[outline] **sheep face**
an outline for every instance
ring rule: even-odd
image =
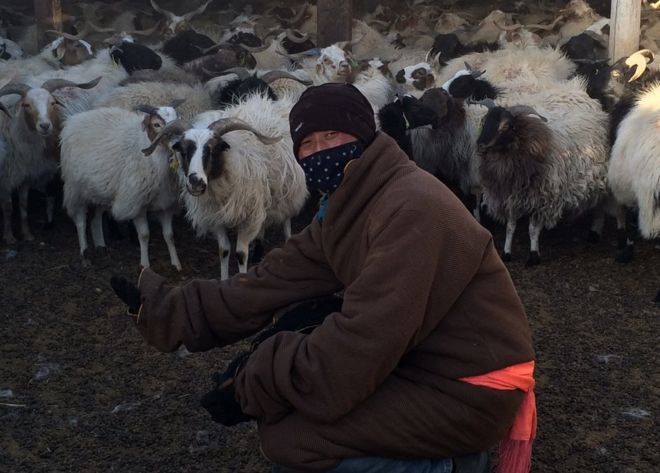
[[[425,90],[433,85],[434,79],[430,65],[426,63],[420,63],[415,65],[406,67],[397,72],[396,77],[396,83],[405,84],[413,87],[418,90]]]
[[[491,149],[496,150],[502,150],[507,148],[514,138],[514,117],[509,111],[502,107],[495,107],[489,110],[484,120],[482,130],[477,141],[477,144],[480,152],[484,152]]]
[[[190,129],[185,132],[181,140],[174,144],[173,149],[179,153],[181,167],[185,177],[187,191],[194,196],[201,196],[205,192],[210,180],[217,179],[222,175],[224,167],[224,152],[231,147],[215,133],[208,129]]]
[[[464,47],[458,38],[456,34],[452,33],[444,34],[441,33],[436,36],[432,47],[429,54],[433,57],[439,55],[438,59],[441,65],[446,65],[448,61],[462,55]]]
[[[607,84],[605,87],[605,93],[610,96],[621,97],[628,87],[637,88],[639,84],[643,84],[649,76],[656,76],[647,66],[654,60],[654,56],[652,52],[648,50],[641,50],[626,58],[621,58],[609,68],[609,75]]]
[[[63,65],[70,66],[79,64],[94,57],[92,46],[87,42],[83,40],[74,40],[67,38],[61,37],[49,44],[46,48],[52,51],[53,56],[57,58]]]
[[[142,128],[146,133],[150,141],[154,141],[156,137],[163,129],[166,125],[176,119],[177,119],[177,115],[176,111],[173,107],[167,106],[165,107],[158,107],[153,112],[146,115],[142,123]]]
[[[321,75],[327,80],[333,82],[344,82],[352,75],[351,55],[336,45],[333,45],[321,50],[320,56],[317,60],[317,73]]]
[[[20,103],[26,125],[32,131],[36,132],[45,137],[50,136],[59,123],[59,114],[57,108],[58,103],[54,97],[47,91],[41,88],[33,88],[27,92],[25,96]]]
[[[425,106],[435,114],[435,119],[432,123],[435,129],[438,125],[439,121],[445,118],[449,113],[453,105],[453,100],[446,90],[439,88],[433,88],[425,92],[420,99],[421,104]]]

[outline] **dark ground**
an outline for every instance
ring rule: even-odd
[[[96,254],[91,268],[81,267],[74,226],[64,213],[57,214],[54,231],[44,233],[42,212],[31,215],[36,242],[19,244],[17,255],[0,245],[0,472],[267,472],[269,466],[259,453],[255,428],[249,423],[232,429],[216,425],[198,404],[200,396],[211,387],[210,374],[230,360],[239,347],[186,356],[159,353],[144,343],[107,283],[113,273],[138,274],[139,248],[129,239],[112,242],[109,255]],[[603,242],[591,246],[583,240],[584,226],[570,226],[542,235],[543,265],[525,269],[527,243],[526,225],[520,225],[510,269],[528,312],[537,352],[537,389],[539,425],[533,472],[599,472],[648,473],[660,471],[660,371],[657,354],[660,338],[660,307],[651,301],[660,285],[660,249],[652,242],[639,242],[634,263],[625,266],[612,261],[614,235],[610,227]],[[151,262],[154,269],[177,283],[193,278],[220,276],[215,242],[198,240],[180,218],[176,226],[176,242],[184,268],[180,275],[171,267],[158,225],[152,224]],[[500,226],[490,225],[501,248],[504,233]]]

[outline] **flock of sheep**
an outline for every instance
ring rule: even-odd
[[[227,230],[237,230],[236,254],[240,271],[246,271],[249,245],[271,225],[281,225],[288,238],[291,219],[299,213],[307,197],[304,176],[293,155],[287,116],[308,85],[344,81],[355,85],[371,101],[380,129],[391,135],[418,165],[438,177],[462,196],[478,220],[483,212],[507,225],[503,257],[509,260],[517,221],[529,217],[529,265],[540,262],[539,239],[542,230],[589,212],[593,214],[593,237],[600,235],[607,214],[617,218],[621,260],[630,260],[636,234],[649,239],[660,236],[660,75],[653,62],[660,38],[660,3],[643,2],[641,51],[608,64],[609,20],[582,0],[566,2],[557,14],[556,2],[504,2],[495,10],[477,1],[457,9],[456,2],[419,1],[360,2],[366,11],[353,22],[352,41],[316,48],[317,8],[311,3],[254,1],[237,9],[214,9],[210,0],[179,16],[154,0],[142,2],[81,2],[65,14],[64,32],[53,32],[54,42],[29,55],[35,27],[19,11],[3,9],[0,37],[0,184],[5,242],[15,242],[11,226],[11,193],[18,193],[22,238],[31,239],[27,216],[27,198],[30,188],[46,192],[48,219],[52,221],[51,183],[60,176],[64,184],[64,207],[77,226],[81,255],[87,248],[87,210],[94,208],[91,231],[95,246],[105,246],[102,218],[106,211],[119,221],[133,220],[140,243],[142,266],[149,266],[147,212],[158,216],[174,267],[181,268],[172,234],[172,216],[182,208],[199,235],[215,235],[219,246],[222,279],[228,277],[230,244]],[[627,212],[636,212],[638,225],[628,225]]]

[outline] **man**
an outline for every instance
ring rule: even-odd
[[[279,249],[272,250],[259,265],[226,281],[196,280],[181,287],[167,285],[164,279],[148,269],[143,270],[137,290],[125,280],[113,280],[113,287],[138,315],[137,324],[146,341],[163,351],[173,351],[182,343],[194,352],[231,344],[255,333],[270,322],[274,313],[298,302],[343,292],[343,302],[310,333],[284,330],[262,340],[250,355],[240,357],[220,380],[219,391],[204,403],[216,420],[229,425],[248,418],[257,419],[262,451],[282,471],[385,472],[486,472],[486,450],[513,432],[518,436],[506,444],[529,447],[535,424],[532,388],[533,352],[525,313],[506,268],[496,252],[491,235],[475,221],[459,201],[440,181],[416,167],[387,135],[376,133],[372,107],[355,87],[342,84],[327,84],[306,90],[289,115],[294,152],[306,174],[308,186],[326,194],[313,222]],[[507,449],[504,469],[520,459],[521,470],[529,467],[529,451]]]

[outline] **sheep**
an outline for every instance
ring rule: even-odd
[[[562,218],[577,216],[602,204],[607,199],[607,159],[609,149],[606,136],[607,116],[596,101],[579,91],[563,91],[561,86],[530,97],[528,102],[534,106],[517,105],[506,108],[487,101],[482,102],[489,108],[477,142],[481,156],[479,171],[487,211],[494,219],[506,223],[506,239],[503,254],[505,260],[510,260],[512,241],[517,221],[524,216],[529,216],[530,251],[527,266],[540,264],[539,239],[542,228],[552,229]]]
[[[8,152],[5,159],[0,161],[0,201],[2,205],[4,229],[3,234],[5,241],[10,244],[15,243],[11,225],[11,214],[12,210],[11,193],[18,189],[22,235],[25,240],[33,240],[27,221],[27,202],[28,192],[31,187],[41,188],[57,174],[57,161],[46,153],[48,148],[55,148],[61,120],[61,113],[58,109],[58,102],[54,94],[57,90],[67,87],[87,89],[93,88],[102,79],[99,77],[90,82],[78,84],[60,79],[48,80],[38,87],[34,87],[21,83],[11,83],[0,89],[0,97],[17,94],[20,98],[17,104],[17,114],[10,120],[5,120],[1,123],[0,134]],[[52,201],[48,201],[48,222],[52,221]]]
[[[382,108],[378,112],[378,116],[381,130],[389,135],[396,140],[400,148],[407,154],[410,159],[414,159],[413,156],[412,143],[409,134],[410,130],[422,126],[430,125],[437,117],[434,111],[424,105],[415,97],[406,95],[402,98],[398,97],[391,103]]]
[[[60,68],[64,64],[78,64],[92,57],[91,46],[83,41],[78,39],[72,39],[71,35],[63,35],[44,47],[39,54],[31,57],[14,59],[4,62],[0,62],[0,77],[6,76],[12,74],[16,82],[26,82],[30,77]]]
[[[155,0],[151,0],[151,4],[155,11],[165,16],[167,20],[166,27],[166,33],[173,35],[182,31],[190,30],[191,28],[190,22],[193,17],[203,13],[212,0],[208,0],[196,9],[180,16],[159,7]]]
[[[118,83],[127,77],[127,72],[112,60],[109,48],[99,52],[95,58],[80,64],[59,70],[46,72],[31,78],[26,82],[34,87],[49,79],[62,79],[74,82],[83,82],[88,81],[95,77],[101,76],[102,80],[94,91],[65,89],[56,93],[56,98],[63,102],[62,117],[65,120],[75,114],[92,109],[117,87]]]
[[[179,174],[187,217],[199,235],[213,234],[218,240],[222,280],[228,278],[230,244],[227,234],[227,228],[237,228],[236,254],[241,272],[247,271],[249,243],[257,237],[261,238],[267,226],[273,224],[283,224],[286,239],[291,235],[290,219],[300,211],[307,196],[304,174],[294,157],[286,118],[294,102],[285,96],[274,102],[258,93],[247,97],[238,104],[221,111],[207,112],[196,117],[191,127],[183,122],[173,122],[155,139],[151,147],[144,150],[148,155],[163,138],[172,143],[180,161]]]
[[[471,200],[468,206],[472,208],[473,214],[479,222],[481,217],[480,213],[481,187],[478,169],[479,163],[476,148],[476,142],[485,112],[483,107],[467,104],[461,99],[453,98],[442,88],[428,89],[421,98],[421,103],[435,113],[435,117],[431,120],[431,128],[417,128],[410,130],[413,158],[418,166],[435,176],[464,196]]]
[[[654,238],[660,235],[660,177],[658,165],[658,153],[657,123],[660,116],[660,71],[651,69],[647,66],[655,58],[650,50],[640,50],[627,58],[623,58],[610,68],[609,81],[606,88],[618,102],[613,106],[610,133],[612,148],[608,175],[611,192],[618,206],[617,216],[619,232],[619,248],[621,252],[616,259],[622,262],[629,262],[633,256],[634,234],[626,234],[625,208],[638,208],[638,230],[644,238]]]
[[[319,85],[328,82],[345,82],[353,84],[370,101],[375,113],[394,99],[395,92],[393,84],[384,71],[382,61],[374,60],[354,65],[353,56],[335,44],[322,49],[316,63],[316,70],[312,77],[315,85]]]
[[[87,249],[86,223],[88,205],[97,207],[92,223],[92,234],[95,246],[105,248],[102,223],[103,212],[108,211],[118,221],[132,220],[137,232],[140,246],[140,265],[145,268],[150,266],[148,253],[149,231],[147,212],[152,211],[157,213],[169,252],[171,263],[178,270],[182,270],[174,243],[172,229],[172,218],[177,208],[178,198],[178,185],[174,174],[171,169],[171,151],[163,146],[159,146],[150,157],[144,157],[141,151],[169,123],[177,118],[176,103],[161,107],[139,106],[135,112],[118,108],[99,108],[75,115],[66,122],[61,133],[61,168],[64,185],[64,207],[76,225],[81,256],[85,257]]]
[[[237,74],[238,78],[228,82],[223,86],[218,88],[213,95],[213,105],[217,108],[223,108],[230,105],[239,103],[242,98],[247,95],[254,92],[265,94],[272,100],[278,100],[278,94],[270,87],[271,83],[277,82],[279,84],[275,88],[283,94],[288,95],[297,99],[311,82],[303,80],[294,75],[284,71],[270,71],[258,77],[256,72],[251,76],[249,72],[243,68],[233,68],[224,72],[227,73]]]
[[[211,95],[201,84],[194,85],[163,82],[139,82],[116,88],[102,101],[98,103],[98,107],[116,107],[131,110],[142,104],[149,103],[169,103],[176,99],[184,99],[185,101],[178,109],[178,116],[185,120],[189,120],[200,113],[212,109]]]
[[[551,48],[542,48],[531,45],[521,48],[514,46],[491,52],[474,53],[449,61],[439,74],[437,81],[444,84],[444,88],[448,87],[453,79],[471,72],[465,69],[465,62],[470,64],[472,69],[484,71],[483,77],[497,87],[502,87],[507,94],[515,93],[532,93],[541,92],[546,88],[571,77],[575,71],[576,67],[574,63],[564,56],[562,52]]]
[[[13,41],[4,38],[0,38],[0,59],[3,60],[19,59],[23,57],[24,53],[22,49],[18,44]]]

